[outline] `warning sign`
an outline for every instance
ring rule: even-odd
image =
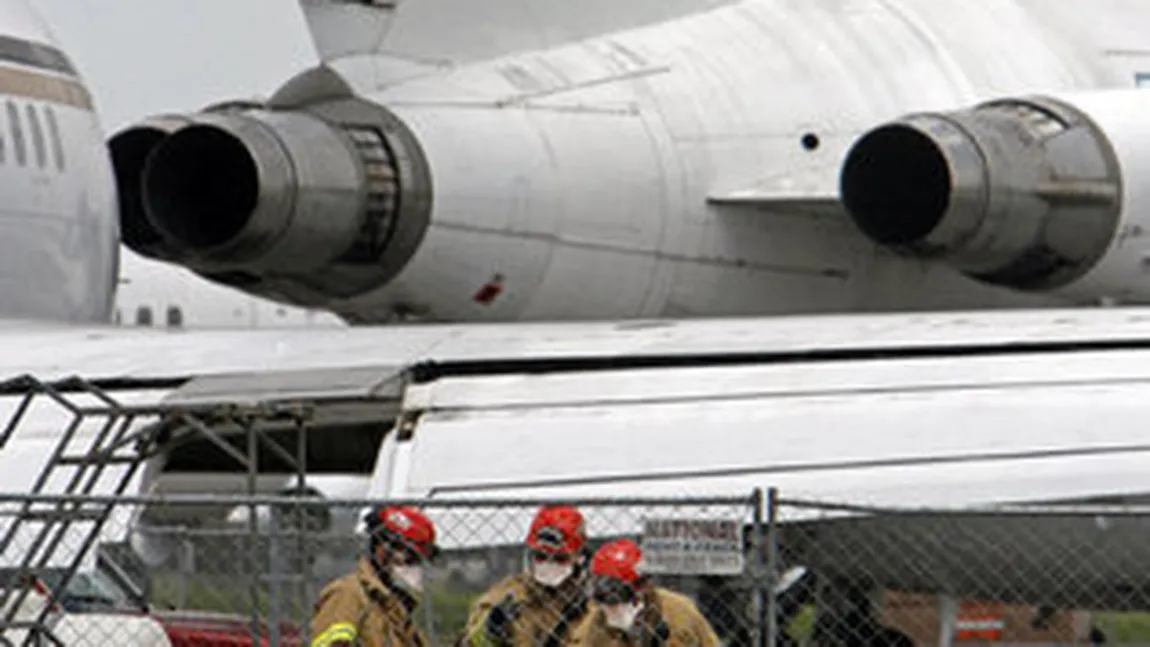
[[[1003,618],[987,616],[959,616],[956,620],[954,637],[960,641],[975,641],[986,642],[1001,641],[1006,624]]]
[[[655,574],[696,575],[737,575],[742,573],[745,565],[742,523],[735,520],[704,520],[644,519],[644,529],[641,542],[644,572]]]

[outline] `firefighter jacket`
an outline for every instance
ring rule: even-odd
[[[713,629],[692,601],[682,594],[661,588],[655,588],[646,606],[636,621],[636,627],[629,633],[607,625],[601,610],[596,604],[592,604],[587,615],[581,623],[573,629],[570,644],[585,647],[621,647],[625,646],[648,647],[654,645],[669,647],[717,647],[721,644]]]
[[[381,581],[367,558],[361,558],[356,572],[329,583],[321,593],[315,606],[310,626],[312,639],[311,647],[425,647],[430,644],[415,625],[413,615],[416,602],[390,588]]]
[[[555,647],[568,644],[569,631],[586,616],[588,605],[585,592],[576,580],[553,592],[535,583],[529,574],[521,573],[506,578],[492,587],[473,604],[467,623],[464,643],[476,647]],[[518,608],[518,613],[510,623],[509,640],[505,641],[487,633],[487,620],[493,609],[510,596]]]

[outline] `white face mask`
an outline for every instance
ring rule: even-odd
[[[633,603],[612,605],[602,607],[606,623],[610,626],[617,629],[625,631],[631,630],[643,608],[642,602],[637,601]]]
[[[540,584],[547,587],[557,587],[569,578],[572,574],[574,570],[574,564],[563,564],[548,562],[532,562],[532,574],[535,580]]]
[[[393,581],[411,592],[421,592],[423,588],[422,575],[423,577],[423,569],[419,566],[392,566],[389,571]]]

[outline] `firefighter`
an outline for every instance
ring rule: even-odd
[[[538,511],[531,524],[526,539],[526,557],[524,570],[501,581],[488,590],[472,607],[466,627],[466,642],[474,647],[507,646],[523,647],[554,646],[565,644],[571,628],[584,618],[588,605],[585,584],[586,579],[587,541],[583,516],[576,508],[565,506],[545,506]]]
[[[654,585],[651,579],[640,572],[641,550],[631,540],[619,540],[604,545],[592,556],[591,567],[593,605],[586,618],[572,633],[571,644],[595,647],[632,645],[645,647],[655,645],[671,647],[717,647],[720,643],[715,632],[693,602],[686,596]]]
[[[421,596],[423,569],[438,553],[435,541],[436,530],[432,522],[418,510],[408,507],[387,506],[370,511],[364,519],[367,536],[366,554],[359,559],[357,571],[332,582],[322,591],[315,606],[311,622],[312,647],[342,647],[425,646],[429,644],[414,622],[414,612]]]

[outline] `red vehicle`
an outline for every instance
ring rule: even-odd
[[[171,642],[174,647],[253,647],[251,619],[229,614],[192,611],[151,611],[152,617],[162,624]],[[305,647],[306,640],[298,626],[291,623],[281,623],[279,627],[278,644],[287,647]],[[261,623],[259,629],[260,640],[258,644],[264,646],[272,646],[269,628],[266,623]]]
[[[115,642],[122,645],[165,645],[163,634],[171,647],[240,647],[271,646],[273,642],[266,621],[258,626],[258,640],[253,642],[251,618],[239,615],[191,610],[158,610],[138,602],[108,574],[98,568],[94,571],[76,573],[62,592],[54,597],[49,593],[63,576],[62,572],[49,572],[29,583],[31,588],[17,615],[17,620],[30,621],[36,618],[47,602],[50,606],[47,622],[54,635],[66,645],[95,636],[115,636]],[[276,644],[288,647],[305,647],[306,641],[299,626],[288,621],[279,624]]]

